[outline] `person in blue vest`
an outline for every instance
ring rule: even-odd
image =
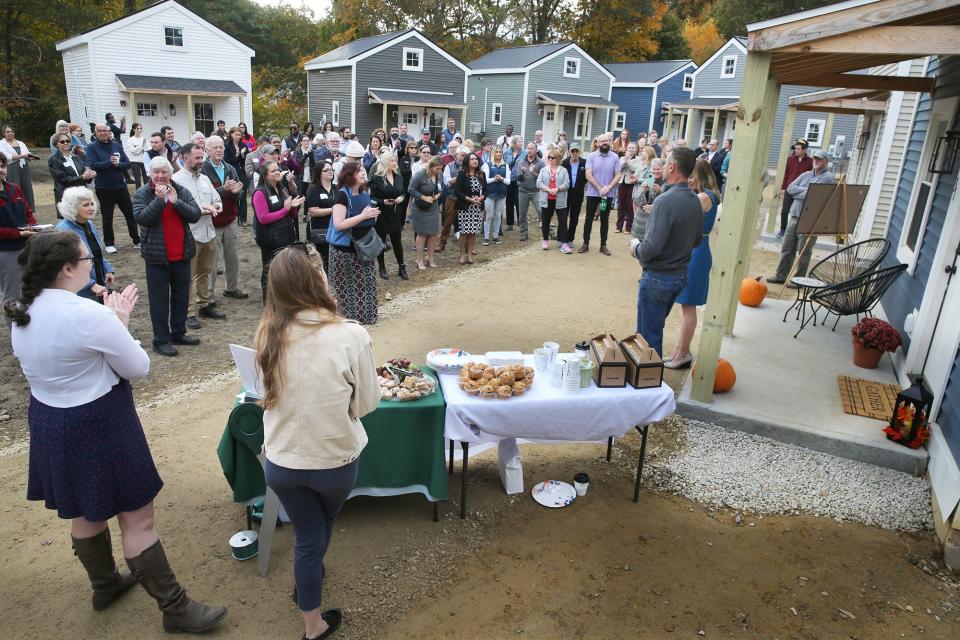
[[[97,199],[100,204],[103,220],[104,239],[107,253],[116,253],[113,223],[114,208],[118,206],[125,219],[129,235],[135,249],[139,248],[140,242],[139,230],[133,215],[133,207],[130,195],[126,185],[125,172],[131,167],[120,140],[113,140],[110,126],[106,123],[96,124],[94,131],[95,140],[87,145],[85,160],[87,167],[95,171],[96,175],[94,182]]]
[[[506,211],[506,202],[510,181],[511,169],[504,160],[502,147],[498,145],[493,147],[492,156],[489,162],[483,164],[482,171],[485,177],[487,186],[487,192],[485,202],[485,214],[483,228],[484,238],[482,244],[487,247],[491,242],[501,244],[500,233],[501,221]]]

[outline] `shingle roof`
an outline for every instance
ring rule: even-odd
[[[413,29],[406,29],[401,31],[397,31],[359,39],[355,40],[315,58],[307,62],[306,65],[321,63],[326,63],[340,61],[347,61],[376,47],[384,43],[413,31]]]
[[[606,108],[617,108],[618,105],[604,98],[549,92],[537,91],[538,102],[542,103],[569,106],[588,107],[601,109]]]
[[[612,63],[604,65],[606,69],[615,76],[614,82],[647,83],[654,83],[666,76],[691,63],[693,60],[670,60],[627,63]]]
[[[140,91],[159,92],[179,94],[218,95],[237,95],[246,96],[247,92],[235,82],[231,80],[194,79],[190,78],[149,76],[122,74],[116,74],[117,79],[127,91]]]
[[[512,68],[524,68],[551,54],[569,46],[570,42],[564,42],[497,49],[469,63],[469,67],[474,70]]]
[[[457,102],[451,95],[441,95],[427,94],[419,92],[394,89],[368,89],[368,98],[371,103],[395,105],[428,106],[444,107],[450,109],[462,109],[465,105],[464,101]]]

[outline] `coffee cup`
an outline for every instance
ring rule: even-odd
[[[546,371],[549,365],[550,355],[548,349],[542,348],[537,348],[533,350],[535,368],[539,371]]]
[[[574,477],[574,486],[577,496],[584,496],[587,492],[590,480],[588,474],[582,472],[576,474]]]
[[[556,342],[548,341],[543,344],[543,348],[547,349],[549,353],[549,363],[553,363],[556,359],[559,352],[559,344]]]

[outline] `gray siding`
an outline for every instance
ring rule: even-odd
[[[611,79],[589,60],[578,53],[571,52],[558,54],[547,62],[529,71],[529,78],[526,111],[526,131],[522,133],[525,140],[533,139],[533,132],[542,127],[543,117],[539,112],[540,107],[537,103],[536,96],[537,91],[584,94],[599,96],[604,99],[610,99]],[[591,110],[592,116],[591,136],[595,137],[605,130],[607,121],[607,110]],[[579,57],[581,61],[580,78],[565,78],[563,74],[565,57]],[[572,123],[566,131],[569,140],[573,139],[574,133]]]
[[[470,133],[471,123],[481,124],[484,136],[494,139],[504,134],[506,125],[512,124],[516,135],[521,135],[521,124],[523,108],[523,87],[524,73],[507,74],[478,75],[470,74],[468,81],[468,89],[466,97],[467,107],[467,125],[463,133],[478,141],[482,135]],[[502,103],[502,116],[500,125],[491,124],[492,103]]]
[[[307,85],[309,108],[308,119],[315,123],[319,132],[321,117],[325,115],[328,121],[331,117],[332,101],[340,101],[340,126],[354,126],[350,120],[351,108],[351,83],[352,71],[351,66],[322,70],[311,70],[307,72]]]
[[[699,69],[695,78],[693,93],[693,97],[726,96],[739,97],[743,79],[746,57],[734,43],[730,42],[724,49],[713,61]],[[736,54],[738,57],[735,76],[731,78],[720,78],[723,67],[723,57]]]
[[[788,155],[792,149],[781,149],[782,139],[788,105],[788,99],[793,96],[819,90],[817,88],[792,85],[785,85],[781,89],[778,105],[773,136],[768,160],[769,166],[775,167],[781,155]],[[834,121],[829,140],[824,140],[823,148],[828,149],[835,141],[838,136],[845,136],[845,158],[842,165],[844,172],[849,165],[852,150],[855,146],[855,137],[860,116],[848,115],[834,115]],[[825,113],[798,111],[795,118],[793,131],[791,139],[795,140],[805,136],[808,119],[827,121],[829,114]],[[820,147],[811,147],[815,149]]]
[[[381,126],[383,118],[382,105],[369,103],[368,88],[373,87],[401,90],[439,92],[452,94],[443,96],[444,101],[459,104],[464,102],[464,71],[418,39],[412,36],[399,40],[381,52],[357,62],[356,79],[356,122],[352,126],[361,139],[366,139],[373,130]],[[403,51],[404,47],[423,49],[423,71],[403,71]],[[388,105],[388,127],[398,125],[393,113],[398,107]],[[460,127],[462,113],[458,110],[450,110],[447,116],[454,117]]]

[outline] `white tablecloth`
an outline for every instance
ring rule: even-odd
[[[500,451],[500,473],[507,493],[523,492],[522,472],[516,438],[549,443],[564,442],[592,442],[603,441],[610,437],[621,437],[633,428],[661,420],[674,412],[676,407],[673,389],[664,384],[657,388],[635,389],[629,385],[623,388],[598,388],[594,383],[576,392],[567,392],[551,385],[547,372],[536,371],[533,387],[523,395],[508,400],[484,399],[466,394],[459,386],[458,375],[441,374],[439,378],[446,404],[445,436],[450,439],[471,444],[498,443]],[[533,356],[525,356],[525,364],[533,366]]]

